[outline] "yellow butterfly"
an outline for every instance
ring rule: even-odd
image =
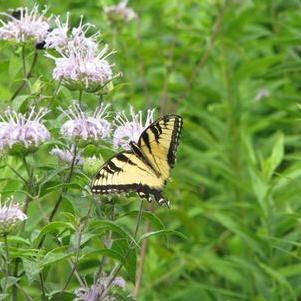
[[[165,204],[169,205],[168,200],[163,196],[162,191],[170,175],[170,172],[175,163],[176,158],[176,154],[183,123],[182,117],[175,115],[165,115],[148,126],[142,133],[137,143],[130,141],[131,150],[121,152],[114,156],[105,163],[97,173],[93,179],[91,188],[93,193],[105,194],[134,191],[151,202],[153,196],[159,205]]]

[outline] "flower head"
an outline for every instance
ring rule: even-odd
[[[270,93],[268,89],[264,88],[263,88],[259,90],[256,95],[255,99],[256,101],[260,101],[262,99],[266,98],[270,96]]]
[[[42,119],[48,112],[47,110],[43,109],[36,111],[33,107],[28,115],[23,114],[19,113],[10,109],[6,110],[4,114],[0,118],[0,149],[7,148],[16,150],[19,145],[24,152],[24,148],[30,151],[35,151],[38,146],[42,143],[50,139],[50,134],[47,128],[43,125]]]
[[[133,20],[134,19],[138,18],[138,16],[137,14],[132,8],[128,7],[127,6],[128,1],[126,0],[122,0],[119,4],[105,7],[104,10],[104,11],[109,19],[112,21],[119,22],[117,21],[129,22]]]
[[[50,26],[47,18],[44,17],[47,11],[45,8],[40,15],[38,7],[36,4],[31,11],[27,7],[23,8],[19,8],[16,13],[11,14],[6,13],[2,13],[3,16],[7,17],[7,21],[6,23],[2,20],[0,20],[2,27],[0,27],[0,39],[14,41],[20,43],[24,43],[30,41],[34,41],[35,43],[39,43],[43,41],[46,37]]]
[[[59,160],[65,163],[72,164],[73,160],[74,161],[74,165],[83,165],[83,159],[80,153],[76,153],[74,144],[70,148],[66,148],[64,149],[60,148],[57,146],[53,148],[50,152],[50,154],[55,156],[59,158]]]
[[[110,277],[102,277],[98,279],[96,283],[91,286],[91,288],[80,288],[75,291],[76,299],[75,297],[74,301],[95,301],[99,300],[106,301],[117,301],[117,299],[113,296],[109,295],[108,290],[109,292],[109,284],[112,286],[117,286],[121,288],[125,288],[126,284],[125,280],[121,277],[117,277],[113,280],[111,284],[110,283]]]
[[[52,48],[62,52],[64,52],[64,50],[68,50],[68,47],[74,47],[78,49],[85,50],[89,50],[91,52],[96,53],[98,48],[97,39],[99,35],[98,32],[90,36],[87,36],[88,31],[94,26],[88,23],[83,24],[83,17],[82,17],[79,25],[70,30],[69,25],[69,13],[67,13],[66,22],[64,23],[61,22],[60,16],[56,16],[55,23],[56,27],[49,32],[45,40],[45,48]]]
[[[48,33],[45,39],[45,43],[44,47],[47,48],[53,48],[55,49],[60,48],[64,48],[67,44],[68,40],[69,20],[69,13],[67,13],[67,18],[65,23],[61,23],[60,16],[56,16],[54,21],[56,26],[55,28],[48,32]]]
[[[18,203],[14,202],[12,197],[4,203],[0,203],[0,235],[7,234],[12,231],[14,227],[18,224],[18,222],[24,221],[27,217],[25,213],[22,212],[19,207]]]
[[[108,115],[106,112],[109,106],[101,104],[91,116],[82,110],[79,105],[74,105],[66,111],[62,110],[69,120],[64,123],[60,131],[63,136],[68,138],[95,141],[106,138],[108,137],[111,131],[111,127],[110,123],[106,119]]]
[[[129,142],[133,142],[138,143],[139,138],[144,129],[146,129],[153,121],[153,115],[155,109],[148,109],[145,123],[143,125],[142,115],[142,111],[135,112],[132,106],[130,106],[130,111],[131,117],[129,120],[124,111],[121,112],[116,115],[115,120],[116,127],[115,131],[113,135],[113,144],[115,148],[121,147],[127,150],[131,149],[130,148]]]
[[[85,49],[77,47],[74,45],[70,45],[64,51],[60,50],[59,52],[61,56],[57,57],[47,54],[46,56],[54,60],[55,62],[55,67],[53,71],[53,75],[54,79],[63,81],[63,83],[71,89],[85,90],[89,92],[94,92],[100,90],[103,86],[114,78],[112,67],[106,58],[113,53],[112,52],[108,53],[108,46],[105,46],[97,55],[94,49]]]

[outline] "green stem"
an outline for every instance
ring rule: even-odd
[[[82,102],[83,90],[80,90],[79,93],[79,105],[81,109],[82,107]]]
[[[5,277],[3,290],[6,295],[7,290],[7,286],[9,274],[10,259],[8,245],[7,237],[7,233],[5,234],[4,235],[4,239],[5,255],[5,273]]]
[[[22,65],[24,76],[25,78],[26,76],[26,67],[25,52],[25,45],[22,45],[21,55],[22,57]]]
[[[49,109],[51,105],[58,95],[62,82],[62,80],[61,78],[58,82],[58,83],[53,94],[53,95],[48,104],[47,107]]]
[[[29,204],[32,199],[29,195],[33,194],[34,180],[33,168],[31,168],[27,161],[25,155],[22,159],[24,165],[28,176],[28,180],[25,179],[20,175],[24,182],[29,194],[26,198],[25,201],[23,208],[23,211],[26,215],[28,210]],[[15,283],[12,289],[12,299],[13,301],[17,301],[18,299],[17,293],[18,287]],[[14,271],[13,273],[14,277],[18,277],[18,272],[19,268],[20,260],[18,257],[15,261],[15,266]],[[26,222],[26,220],[24,220],[21,225],[20,234],[25,230]],[[15,171],[11,168],[16,174],[17,172]]]
[[[88,210],[87,217],[84,223],[79,226],[78,234],[78,238],[76,252],[76,256],[75,260],[73,264],[73,267],[69,276],[61,292],[62,293],[66,290],[77,268],[79,260],[80,250],[82,235],[85,228],[87,226],[90,215],[90,214],[92,207],[92,202],[91,202]]]
[[[38,56],[38,51],[36,50],[34,54],[34,57],[31,65],[29,70],[20,85],[12,96],[10,100],[11,101],[13,101],[19,94],[25,86],[28,80],[32,75],[33,70],[36,64]]]
[[[132,250],[134,246],[135,244],[136,246],[136,239],[139,229],[140,224],[141,222],[143,210],[143,199],[141,199],[140,207],[139,211],[136,225],[134,235],[134,240],[130,242],[128,249],[122,261],[117,267],[113,273],[107,285],[107,289],[104,292],[105,294],[104,298],[108,293],[109,289],[111,286],[113,282],[124,265]]]
[[[77,152],[77,147],[75,144],[74,151],[69,173],[65,182],[65,184],[62,189],[60,194],[54,207],[50,215],[48,222],[50,223],[53,219],[58,209],[63,198],[64,192],[65,194],[68,189],[67,186],[70,182],[73,174],[75,163]],[[45,239],[45,236],[43,236],[38,246],[39,250],[42,247]]]

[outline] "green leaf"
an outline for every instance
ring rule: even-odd
[[[68,258],[73,255],[73,253],[72,251],[68,251],[68,246],[62,246],[64,247],[60,247],[52,249],[52,250],[45,254],[45,255],[40,263],[41,266],[44,267],[49,266],[67,258]]]
[[[25,258],[22,259],[22,260],[25,273],[30,284],[31,284],[36,280],[38,280],[38,276],[41,271],[41,268],[39,263],[35,260],[29,260]]]
[[[284,136],[282,133],[278,133],[276,137],[276,140],[274,145],[273,148],[271,156],[268,158],[264,164],[263,169],[264,175],[267,180],[270,180],[275,170],[279,165],[283,159],[284,153]]]
[[[52,222],[43,227],[39,234],[35,239],[33,243],[36,247],[37,246],[44,235],[49,234],[58,234],[58,233],[67,229],[71,230],[73,233],[75,230],[74,226],[71,223],[67,222],[59,221],[55,221],[53,222]]]
[[[145,239],[149,238],[153,236],[165,235],[167,234],[171,235],[175,235],[185,240],[189,240],[188,239],[183,233],[177,231],[171,230],[159,230],[157,231],[152,231],[144,234],[139,238],[138,243],[139,243]]]

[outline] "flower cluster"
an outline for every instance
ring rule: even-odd
[[[10,15],[11,14],[5,13],[0,13],[7,18],[7,22],[0,20],[1,25],[0,30],[0,39],[12,41],[20,43],[25,43],[29,41],[34,41],[35,43],[39,43],[43,41],[46,37],[50,28],[49,19],[45,18],[45,15],[47,11],[46,8],[40,15],[38,8],[38,6],[34,6],[32,10],[30,10],[26,7],[24,8],[20,8]]]
[[[74,165],[83,165],[83,158],[80,153],[79,151],[78,153],[74,145],[73,145],[69,148],[60,148],[57,146],[53,148],[50,152],[50,154],[55,156],[62,162],[70,164],[73,162]]]
[[[16,147],[20,146],[22,150],[26,149],[29,151],[35,151],[38,146],[42,143],[50,139],[50,134],[48,130],[44,125],[41,119],[46,115],[48,111],[44,109],[41,109],[35,112],[35,108],[32,108],[28,115],[25,115],[9,109],[0,117],[0,150],[5,148],[14,149],[16,152]]]
[[[137,14],[132,8],[128,7],[127,6],[128,1],[126,0],[122,0],[119,4],[105,7],[104,10],[104,11],[109,19],[114,22],[122,21],[125,22],[129,22],[133,20],[138,18],[138,16]]]
[[[109,286],[111,279],[110,277],[102,277],[95,281],[97,282],[90,287],[92,288],[85,288],[87,287],[77,289],[75,292],[76,297],[73,301],[95,301],[99,300],[108,301],[117,301],[117,300],[114,296],[110,296],[109,293]],[[126,283],[124,279],[121,277],[117,277],[112,281],[111,286],[117,286],[121,288],[125,288]]]
[[[19,204],[15,202],[12,198],[10,198],[4,203],[0,203],[0,235],[9,234],[18,223],[23,221],[27,218],[26,214],[22,212],[23,211],[19,208]]]
[[[54,22],[56,27],[51,30],[48,34],[45,40],[45,48],[54,49],[61,52],[71,47],[74,47],[83,51],[89,51],[92,53],[96,53],[98,48],[97,39],[99,36],[99,31],[92,35],[87,36],[89,30],[94,26],[88,23],[83,25],[83,17],[81,17],[80,24],[76,27],[70,29],[69,24],[69,13],[67,13],[66,22],[62,24],[60,16],[56,16]]]
[[[56,17],[55,22],[57,27],[52,30],[48,35],[45,41],[45,48],[54,48],[57,52],[58,55],[54,55],[49,53],[45,54],[48,58],[53,59],[55,63],[55,67],[53,71],[53,77],[57,80],[61,80],[63,84],[74,90],[84,90],[88,92],[96,92],[102,88],[115,77],[112,70],[112,66],[107,59],[113,52],[108,52],[108,47],[106,44],[103,49],[99,49],[97,41],[99,34],[98,32],[90,36],[87,36],[88,32],[93,26],[90,24],[83,24],[83,20],[82,17],[79,26],[69,30],[69,16],[67,13],[67,19],[65,23],[62,23],[59,17]]]
[[[53,71],[53,77],[57,80],[62,80],[64,84],[73,90],[85,90],[88,92],[95,92],[104,87],[104,85],[114,78],[113,72],[110,64],[107,60],[107,57],[113,53],[108,51],[108,47],[106,45],[97,55],[91,50],[84,50],[73,45],[69,45],[65,51],[59,50],[61,57],[56,57],[47,53],[47,56],[55,61],[55,67]]]
[[[71,107],[66,111],[62,110],[65,115],[70,119],[64,123],[61,129],[61,135],[67,138],[87,140],[92,141],[96,141],[100,139],[103,139],[108,137],[111,131],[111,127],[110,123],[107,119],[108,115],[107,113],[108,105],[103,105],[103,104],[97,108],[93,115],[89,115],[81,109],[80,105],[75,105]]]
[[[135,112],[132,106],[130,106],[131,120],[127,117],[124,111],[116,115],[115,120],[116,128],[114,132],[113,139],[113,144],[115,148],[121,147],[129,151],[130,147],[129,142],[132,141],[137,143],[140,136],[144,129],[146,129],[153,121],[154,109],[147,111],[147,115],[145,123],[143,123],[142,116],[142,111]]]

